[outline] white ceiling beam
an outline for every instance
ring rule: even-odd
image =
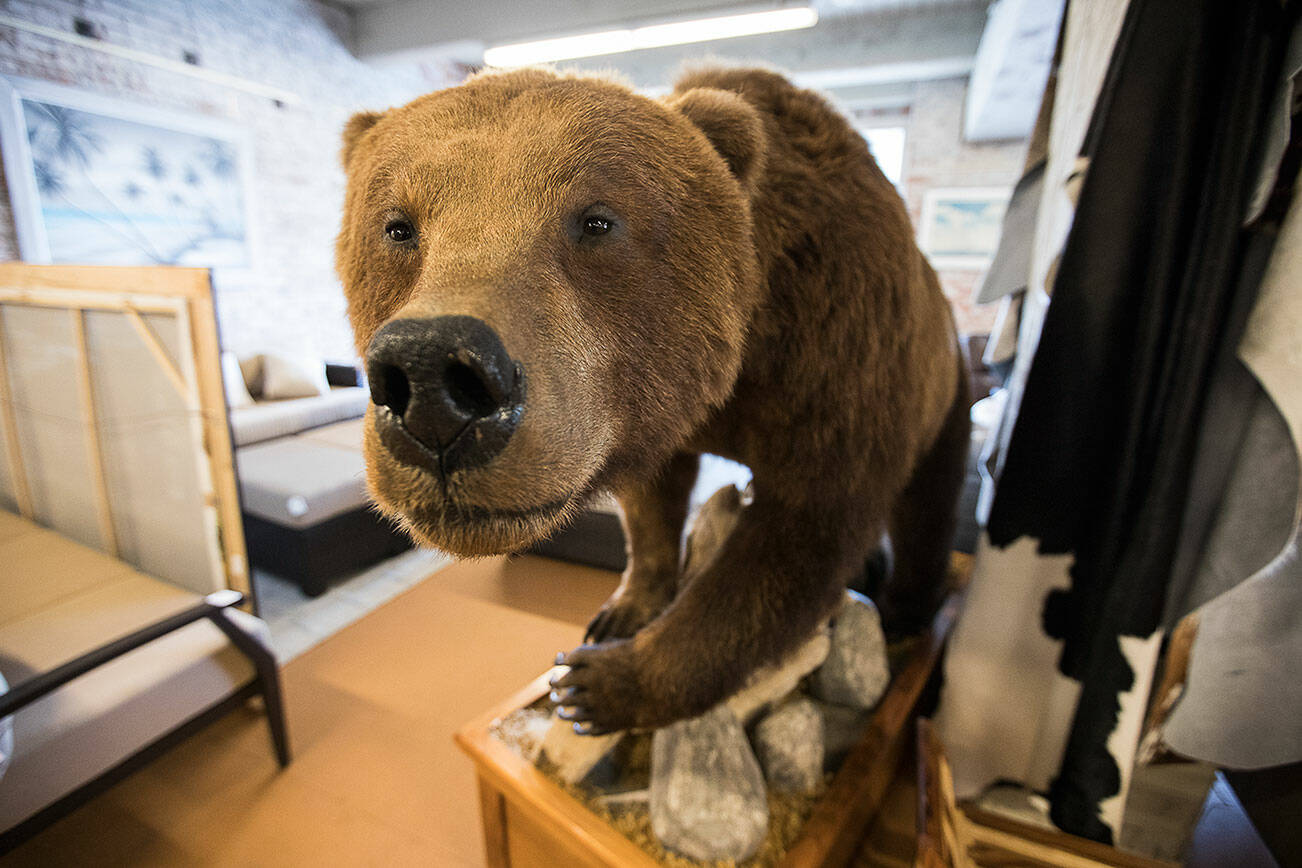
[[[922,80],[967,75],[987,18],[981,3],[960,5],[928,6],[832,16],[810,29],[661,48],[562,62],[562,68],[617,72],[643,91],[662,89],[676,79],[683,66],[713,61],[735,64],[760,63],[796,74],[809,73],[824,76],[828,84],[812,78],[810,87],[830,88],[853,87],[865,83]],[[478,0],[473,4],[459,3],[447,18],[441,16],[443,2],[419,4],[427,21],[441,22],[430,42],[422,42],[420,22],[409,17],[414,6],[406,0],[365,8],[357,10],[357,51],[364,59],[389,63],[452,62],[475,66],[482,62],[484,46],[506,39],[504,18],[517,39],[523,25],[510,0]],[[523,35],[530,38],[563,32],[565,19],[549,17],[545,8],[528,17],[534,28]],[[637,7],[638,21],[644,22],[674,6],[683,11],[696,0],[652,0]],[[600,6],[603,11],[624,9],[624,17],[614,22],[592,17],[572,31],[629,24],[629,6],[613,2]],[[752,5],[727,7],[727,11],[758,8]],[[400,40],[388,32],[395,27],[403,32]],[[587,7],[566,2],[566,9]]]
[[[833,69],[808,70],[792,73],[792,79],[801,87],[824,90],[832,90],[870,85],[877,85],[936,80],[966,76],[973,70],[974,59],[971,55],[954,57]]]
[[[977,53],[966,100],[963,135],[970,142],[1024,138],[1030,133],[1035,121],[1051,64],[1065,0],[998,0],[990,9]]]

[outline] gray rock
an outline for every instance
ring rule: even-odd
[[[833,618],[830,650],[827,659],[811,678],[811,691],[814,696],[825,701],[854,708],[867,709],[875,705],[887,688],[890,678],[885,638],[876,606],[864,596],[847,590],[845,598]]]
[[[769,785],[776,790],[801,793],[816,791],[822,780],[824,760],[823,721],[821,714],[811,699],[798,697],[779,706],[759,720],[755,728],[752,743]]]
[[[683,575],[679,588],[684,587],[709,564],[716,553],[721,549],[738,522],[744,508],[742,492],[730,484],[717,490],[700,508],[692,518],[684,549]]]
[[[552,765],[558,777],[572,784],[584,778],[602,758],[608,754],[624,736],[624,732],[617,732],[605,735],[578,735],[573,730],[573,723],[553,715],[539,746],[537,762],[543,759]]]
[[[751,675],[742,689],[725,701],[743,726],[748,726],[761,710],[780,701],[790,694],[807,674],[816,669],[826,660],[830,647],[830,632],[826,625],[820,625],[808,640],[780,662],[760,669]]]
[[[648,787],[639,789],[606,793],[596,796],[594,800],[596,804],[609,808],[619,808],[631,806],[645,806],[649,803],[650,793]]]
[[[734,714],[723,704],[699,717],[682,721],[656,731],[653,735],[650,806],[652,830],[664,846],[682,855],[702,861],[748,858],[758,850],[767,835],[769,815],[763,776],[743,729]]]
[[[863,739],[871,715],[869,711],[813,700],[822,720],[824,752],[824,771],[837,771],[851,749]]]

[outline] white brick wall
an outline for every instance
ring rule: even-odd
[[[908,117],[904,174],[907,202],[915,227],[919,225],[925,191],[935,188],[970,187],[1004,187],[1010,190],[1021,174],[1026,148],[1026,141],[970,143],[962,139],[963,112],[968,79],[959,78],[917,83]],[[988,333],[993,325],[996,305],[975,306],[971,302],[972,294],[985,272],[974,270],[945,269],[937,271],[944,290],[951,303],[961,331],[973,334]]]
[[[217,301],[223,344],[241,354],[277,347],[332,358],[352,358],[353,352],[341,289],[333,271],[333,240],[337,231],[343,181],[337,158],[340,129],[354,110],[393,106],[447,83],[410,71],[377,70],[355,60],[344,43],[352,22],[347,12],[310,0],[5,0],[0,10],[15,18],[72,33],[74,17],[86,18],[99,28],[105,42],[179,61],[186,50],[196,52],[203,67],[291,91],[302,103],[280,107],[268,98],[0,25],[0,73],[47,80],[143,105],[218,118],[246,129],[251,139],[252,230],[256,235],[254,267],[218,283]],[[0,188],[0,259],[19,257],[7,189]]]

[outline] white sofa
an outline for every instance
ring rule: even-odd
[[[332,387],[324,394],[310,397],[281,400],[259,401],[243,406],[231,407],[229,411],[233,444],[237,449],[341,421],[362,417],[369,402],[369,392],[365,387],[355,386]]]

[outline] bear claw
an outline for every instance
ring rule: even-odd
[[[592,619],[586,629],[584,640],[585,644],[596,644],[613,640],[630,638],[654,618],[659,609],[633,603],[624,598],[614,602],[608,602]]]
[[[593,644],[615,639],[627,638],[636,632],[637,627],[630,623],[633,619],[629,615],[631,614],[616,607],[601,610],[590,622],[585,632],[584,643]]]

